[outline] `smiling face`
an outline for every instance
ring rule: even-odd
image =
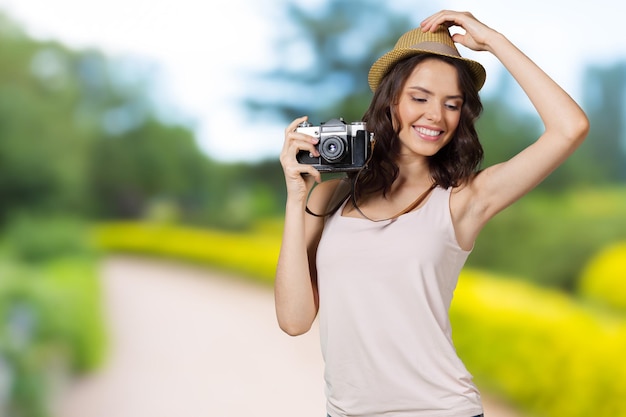
[[[436,58],[430,58],[418,63],[404,84],[395,111],[400,126],[399,135],[399,156],[417,155],[426,157],[434,155],[452,139],[459,124],[463,102],[463,95],[459,85],[457,69],[450,64]]]

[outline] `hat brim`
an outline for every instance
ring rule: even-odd
[[[391,69],[396,63],[405,58],[416,55],[425,54],[447,57],[464,62],[468,67],[472,76],[477,92],[481,89],[485,82],[486,78],[486,71],[482,65],[476,61],[458,56],[433,51],[425,49],[405,48],[401,48],[391,50],[379,58],[371,67],[368,76],[368,83],[372,91],[376,90],[383,78]]]

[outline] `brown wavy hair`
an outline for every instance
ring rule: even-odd
[[[366,121],[368,130],[373,131],[376,142],[367,168],[357,173],[353,171],[347,175],[353,181],[358,181],[358,187],[352,187],[355,193],[353,197],[357,202],[361,196],[382,192],[386,196],[399,173],[399,169],[395,161],[400,150],[398,135],[401,128],[400,123],[395,123],[397,129],[393,127],[394,121],[400,122],[395,109],[406,81],[416,66],[427,59],[435,58],[453,65],[457,70],[459,85],[463,95],[463,100],[459,124],[451,141],[429,159],[430,172],[435,184],[444,188],[459,186],[470,179],[477,171],[483,159],[483,149],[474,126],[483,109],[481,101],[468,68],[462,61],[433,54],[419,54],[404,59],[398,62],[382,80],[375,92],[369,107],[361,120]]]

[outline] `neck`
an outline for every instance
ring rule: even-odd
[[[429,165],[427,159],[403,158],[400,156],[396,162],[399,168],[399,174],[392,187],[392,191],[407,188],[419,189],[429,187],[433,181],[430,171]]]

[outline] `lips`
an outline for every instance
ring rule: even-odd
[[[443,133],[443,131],[430,129],[423,127],[414,127],[414,129],[422,139],[430,141],[434,141],[440,138]]]

